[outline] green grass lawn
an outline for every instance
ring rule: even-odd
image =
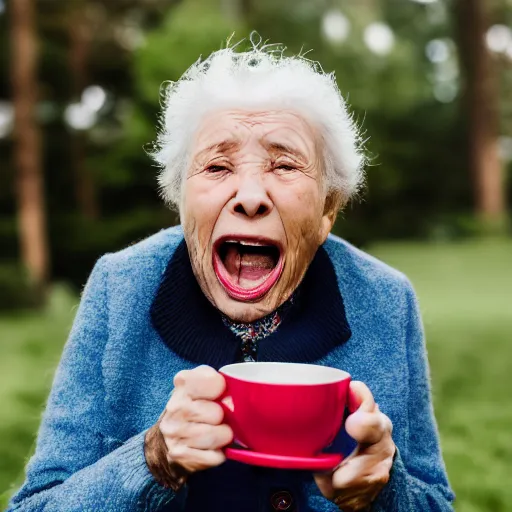
[[[11,314],[0,317],[0,401],[1,405],[0,410],[0,511],[6,504],[6,496],[12,492],[13,486],[19,485],[23,479],[23,467],[35,444],[35,437],[47,395],[52,383],[53,373],[75,313],[78,299],[61,287],[56,287],[46,310],[40,314],[30,313]]]
[[[463,512],[491,511],[498,512],[512,510],[512,245],[512,241],[477,242],[434,246],[385,244],[372,249],[373,254],[406,273],[414,284],[418,294],[425,324],[433,387],[434,404],[441,435],[443,452],[451,483],[457,495],[456,510]]]
[[[461,512],[512,511],[512,402],[510,398],[512,385],[512,241],[473,241],[458,244],[440,245],[412,244],[382,244],[372,248],[372,253],[406,273],[416,287],[424,316],[432,372],[434,401],[442,439],[442,446],[451,482],[457,494],[457,510]],[[23,466],[34,446],[34,440],[46,396],[51,385],[52,376],[76,308],[77,299],[58,287],[45,313],[0,316],[0,492],[6,488],[8,493],[23,479]]]

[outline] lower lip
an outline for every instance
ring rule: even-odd
[[[239,301],[255,301],[261,299],[274,285],[278,280],[281,274],[283,267],[283,259],[281,256],[276,266],[265,280],[256,287],[248,289],[237,286],[232,283],[229,278],[229,275],[223,264],[217,251],[214,249],[213,264],[214,270],[218,279],[230,297]]]

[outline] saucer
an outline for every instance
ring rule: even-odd
[[[287,456],[264,453],[241,448],[234,448],[230,447],[225,450],[225,454],[228,459],[251,465],[261,466],[282,469],[295,469],[300,470],[323,471],[331,470],[338,466],[344,457],[340,454],[323,453],[313,457],[295,456]]]

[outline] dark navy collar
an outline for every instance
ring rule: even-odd
[[[186,244],[184,239],[176,249],[167,266],[150,311],[153,326],[170,349],[182,358],[198,364],[206,364],[218,369],[224,365],[238,362],[240,357],[241,341],[223,322],[221,314],[208,300],[202,292],[193,273]],[[336,347],[350,339],[351,333],[333,266],[325,250],[321,247],[317,252],[300,286],[301,299],[286,316],[276,331],[258,342],[258,361],[311,362],[319,360]]]

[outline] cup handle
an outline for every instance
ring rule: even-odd
[[[215,401],[222,407],[224,414],[225,418],[229,421],[234,411],[234,405],[233,400],[227,388],[220,397]]]
[[[226,388],[225,392],[215,401],[222,407],[224,414],[224,420],[228,425],[232,426],[232,419],[234,411],[234,405],[232,397]],[[236,448],[247,448],[247,446],[241,441],[235,437],[233,440],[232,446]]]
[[[352,414],[358,410],[362,403],[361,398],[352,391],[349,384],[347,406],[349,414]],[[342,460],[345,461],[354,457],[359,453],[361,446],[359,443],[355,443],[355,447],[353,449],[348,455],[343,454],[339,454],[342,456]]]
[[[361,406],[362,402],[361,398],[352,391],[349,384],[348,393],[348,408],[350,413],[354,413]]]

